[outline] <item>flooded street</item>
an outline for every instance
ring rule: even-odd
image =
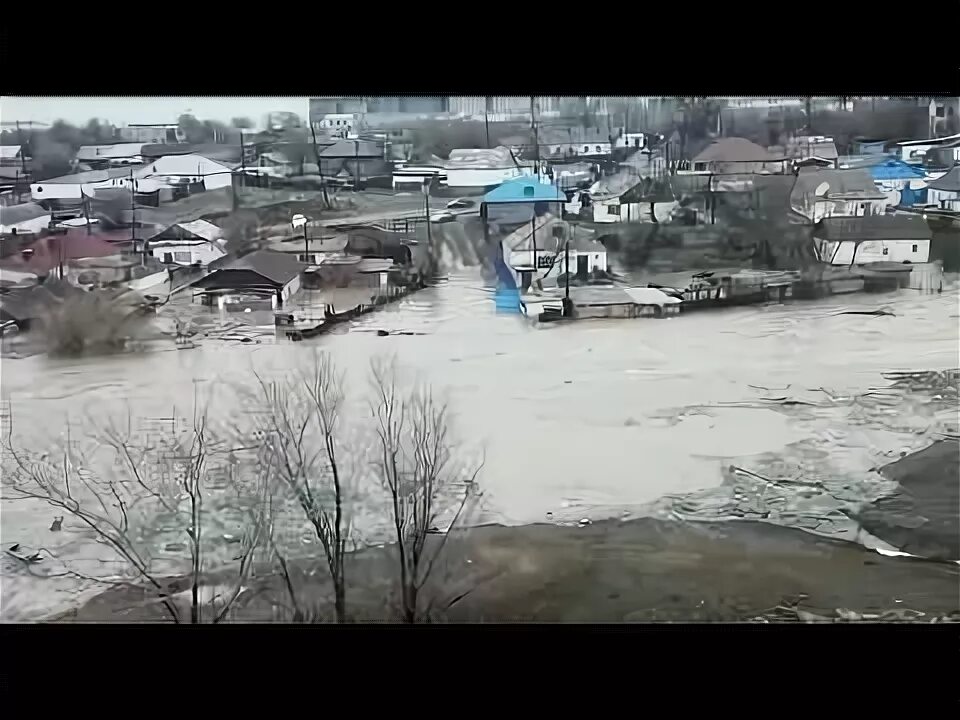
[[[956,405],[931,392],[872,393],[891,384],[883,374],[899,370],[948,370],[958,367],[958,289],[955,283],[941,294],[898,293],[836,297],[824,301],[694,313],[664,320],[602,321],[534,327],[518,316],[498,315],[478,273],[466,272],[355,322],[347,331],[300,343],[277,340],[271,324],[259,329],[259,343],[208,337],[192,350],[177,351],[171,338],[149,352],[95,359],[55,360],[42,356],[2,360],[2,399],[13,408],[15,435],[38,447],[61,432],[68,417],[79,428],[85,416],[126,415],[125,402],[150,433],[149,419],[190,411],[197,382],[214,387],[212,413],[225,418],[242,411],[234,386],[251,382],[251,369],[269,375],[292,370],[314,346],[329,350],[348,376],[349,412],[362,415],[370,360],[394,352],[405,368],[447,395],[455,415],[455,430],[472,451],[485,451],[483,520],[511,525],[652,514],[692,520],[728,518],[733,508],[760,502],[753,486],[771,477],[792,478],[795,487],[758,514],[778,512],[782,522],[821,532],[844,532],[844,528],[807,527],[803,512],[829,513],[823,494],[855,504],[889,492],[889,483],[874,472],[877,467],[927,445],[941,433],[957,433]],[[47,532],[53,510],[30,502],[3,502],[2,542],[23,542],[65,553],[70,538]],[[40,592],[40,579],[3,577],[4,618],[31,617],[66,599]],[[841,315],[841,310],[889,309],[895,316]],[[376,330],[412,333],[380,337]]]

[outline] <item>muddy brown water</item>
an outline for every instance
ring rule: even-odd
[[[198,348],[178,352],[170,338],[150,344],[147,353],[61,361],[42,356],[2,361],[2,398],[13,408],[15,435],[33,447],[54,447],[67,419],[81,427],[85,416],[132,413],[144,434],[156,432],[157,419],[189,411],[197,387],[211,394],[214,412],[225,418],[242,412],[235,386],[250,382],[252,368],[267,376],[290,373],[315,345],[329,351],[348,375],[349,414],[362,423],[367,372],[372,358],[394,353],[412,378],[426,380],[447,396],[455,412],[455,429],[473,458],[485,453],[483,521],[514,525],[649,515],[694,520],[727,519],[730,505],[767,503],[782,524],[803,527],[804,512],[822,515],[841,502],[862,503],[891,492],[890,484],[875,469],[902,455],[928,446],[939,432],[956,432],[956,408],[925,396],[899,396],[886,405],[865,395],[888,384],[882,373],[894,370],[942,370],[958,367],[958,295],[956,283],[940,295],[920,295],[910,291],[700,313],[665,320],[593,321],[564,326],[532,327],[519,316],[497,315],[477,272],[466,271],[331,335],[298,344],[278,338],[267,314],[227,318],[241,325],[244,333],[198,335]],[[2,540],[49,548],[67,558],[85,557],[78,544],[90,542],[66,521],[59,536],[48,530],[54,512],[44,505],[3,500]],[[3,617],[34,618],[76,601],[76,585],[26,577],[4,565]],[[828,503],[816,488],[765,489],[745,475],[730,479],[731,464],[769,478],[834,480]],[[220,320],[192,306],[167,307],[161,325],[174,313],[194,316],[197,324],[213,329]],[[894,316],[839,315],[840,310],[871,310],[880,307],[894,311]],[[383,518],[368,517],[370,536],[377,535]],[[378,329],[412,334],[377,336]],[[844,537],[845,529],[836,524],[830,531]]]

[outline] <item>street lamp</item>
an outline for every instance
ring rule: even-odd
[[[299,228],[303,228],[304,239],[305,243],[304,250],[304,257],[306,258],[306,262],[310,262],[308,226],[309,222],[309,218],[302,214],[295,214],[291,219],[291,225],[295,231]]]

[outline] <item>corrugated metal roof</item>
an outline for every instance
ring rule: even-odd
[[[285,285],[295,278],[307,266],[290,255],[269,250],[259,250],[242,257],[229,261],[222,265],[218,266],[217,270],[246,269],[256,273],[279,285]]]
[[[506,181],[483,196],[483,203],[523,203],[546,202],[566,202],[566,196],[560,189],[551,184],[541,182],[537,176],[521,176]]]

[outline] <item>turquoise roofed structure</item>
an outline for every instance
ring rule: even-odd
[[[922,167],[911,165],[899,159],[892,157],[888,157],[868,166],[869,171],[874,181],[919,179],[925,177],[925,173]]]
[[[509,179],[484,195],[482,203],[489,204],[520,203],[551,202],[566,202],[567,198],[563,192],[554,185],[541,182],[538,177],[533,175],[527,175]]]

